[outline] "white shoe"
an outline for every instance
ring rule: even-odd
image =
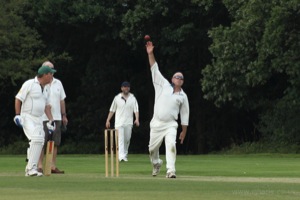
[[[166,178],[176,178],[176,176],[175,172],[168,172],[166,176]]]
[[[43,173],[37,171],[37,169],[32,169],[28,170],[27,168],[25,175],[26,177],[29,176],[35,176],[39,177],[43,176]]]
[[[128,162],[128,159],[126,157],[124,158],[119,159],[119,162],[124,162],[122,161],[127,162]]]
[[[160,159],[158,163],[154,164],[153,163],[153,167],[152,176],[156,176],[160,173],[160,169],[163,163],[164,162]]]
[[[42,177],[43,175],[43,173],[42,172],[38,172],[37,175],[37,177]]]

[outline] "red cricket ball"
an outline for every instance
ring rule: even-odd
[[[149,35],[145,35],[144,38],[147,42],[148,41],[151,39]]]

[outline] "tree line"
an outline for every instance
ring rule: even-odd
[[[67,95],[66,102],[69,121],[68,130],[63,137],[62,153],[98,153],[103,151],[103,132],[109,108],[114,96],[120,91],[120,84],[125,80],[131,82],[131,90],[139,101],[141,127],[134,127],[130,150],[133,153],[147,153],[149,136],[149,125],[153,112],[154,94],[145,47],[144,35],[149,34],[155,46],[155,54],[163,75],[170,79],[174,72],[181,71],[185,75],[184,89],[188,96],[190,104],[190,122],[186,139],[184,145],[178,145],[178,153],[208,153],[229,148],[233,146],[256,142],[300,146],[300,106],[299,21],[299,4],[297,0],[284,1],[280,0],[267,1],[259,0],[238,1],[234,0],[170,0],[120,0],[116,1],[104,0],[8,0],[0,2],[0,92],[1,118],[0,146],[3,152],[17,152],[24,151],[26,143],[24,133],[13,124],[14,110],[14,98],[24,81],[35,76],[37,70],[43,61],[48,60],[53,62],[58,72],[54,76],[62,81]]]

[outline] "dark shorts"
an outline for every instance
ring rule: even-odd
[[[61,127],[62,121],[55,120],[56,128],[56,129],[53,134],[52,138],[54,142],[55,146],[60,146],[61,140]],[[48,135],[48,131],[47,124],[46,126],[47,121],[44,121],[43,124],[45,135],[45,146],[46,146],[48,139],[49,133]]]

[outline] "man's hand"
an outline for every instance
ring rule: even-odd
[[[134,123],[138,128],[140,124],[139,122],[140,121],[136,119],[134,122]]]
[[[46,122],[48,123],[46,124],[49,131],[52,133],[55,131],[56,127],[56,125],[54,121],[48,121],[50,122]]]
[[[14,121],[17,126],[21,128],[23,127],[22,124],[22,120],[20,115],[17,115],[14,117]]]
[[[153,52],[154,47],[152,42],[150,41],[149,40],[146,44],[146,50],[148,54],[152,54]]]
[[[110,121],[107,120],[106,123],[106,128],[109,129],[110,127]]]
[[[180,134],[179,138],[180,142],[180,145],[181,143],[182,145],[185,138],[186,134],[187,133],[182,131]]]

